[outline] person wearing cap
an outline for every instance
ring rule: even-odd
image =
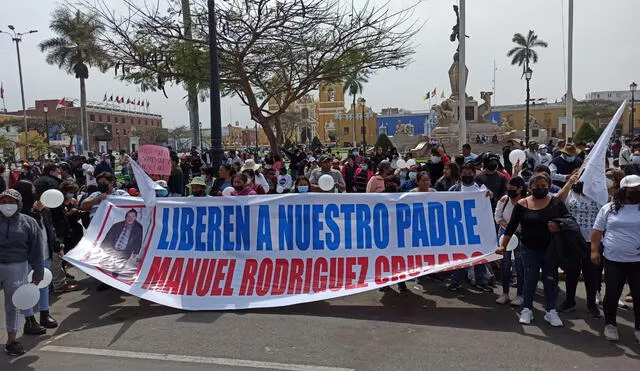
[[[21,315],[12,302],[12,297],[17,288],[27,283],[27,277],[30,265],[33,270],[33,283],[37,284],[42,280],[44,275],[42,235],[36,220],[29,216],[19,213],[22,206],[22,197],[19,192],[14,189],[8,189],[0,195],[0,226],[3,236],[0,240],[0,286],[4,293],[4,301],[6,329],[9,336],[4,350],[11,355],[21,355],[25,352],[21,343],[16,341],[16,337],[19,326]]]
[[[191,191],[191,195],[188,197],[209,197],[206,192],[206,184],[205,180],[201,177],[194,177],[191,181],[188,186],[189,187]]]
[[[336,187],[339,192],[345,192],[346,186],[343,178],[341,172],[332,168],[331,158],[327,156],[320,156],[319,161],[320,167],[312,171],[310,175],[309,180],[311,184],[311,190],[314,192],[325,192],[319,187],[318,182],[321,176],[326,174],[330,175],[333,179],[335,183],[334,188],[327,192],[335,192]]]
[[[338,170],[339,171],[341,170],[340,165],[340,160],[336,158],[333,158],[332,161],[332,169]]]
[[[554,148],[553,147],[552,154],[551,152],[553,158],[559,157],[561,154],[560,150],[564,147],[566,143],[565,140],[561,139],[562,140],[559,140]]]
[[[22,171],[18,179],[19,180],[28,180],[33,182],[37,178],[35,174],[32,169],[32,165],[30,163],[24,162],[22,165]]]
[[[639,246],[640,236],[640,176],[634,175],[629,175],[624,177],[620,183],[620,190],[614,194],[613,201],[603,206],[598,213],[591,234],[591,261],[597,265],[604,260],[606,290],[603,305],[605,320],[604,336],[607,340],[614,341],[619,340],[616,318],[619,298],[627,281],[632,295],[635,324],[634,334],[636,341],[640,342],[640,250]],[[602,240],[602,254],[600,242]]]
[[[549,153],[549,149],[547,145],[543,144],[539,144],[538,154],[540,165],[550,166],[551,162],[553,159],[552,155]]]
[[[575,169],[579,169],[582,164],[582,160],[578,157],[579,151],[574,144],[568,143],[560,150],[561,156],[554,158],[549,166],[551,173],[551,181],[560,187],[564,186],[567,180]]]

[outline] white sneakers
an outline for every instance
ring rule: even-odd
[[[560,319],[556,310],[550,310],[552,311],[548,311],[545,315],[544,318],[551,326],[556,327],[562,327],[563,323],[561,319]]]
[[[510,295],[506,294],[502,293],[496,300],[496,303],[499,304],[505,304],[510,301],[509,296]]]
[[[521,296],[517,296],[512,300],[511,301],[511,305],[514,306],[521,306],[523,303],[523,297]]]
[[[520,315],[519,322],[521,324],[523,324],[530,325],[533,320],[534,319],[532,310],[528,308],[523,308]]]
[[[609,324],[605,326],[604,331],[604,335],[607,340],[612,341],[617,341],[619,340],[619,336],[618,331],[616,326]],[[640,331],[636,331],[636,338],[638,338],[638,332]]]

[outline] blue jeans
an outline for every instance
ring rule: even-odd
[[[520,244],[516,249],[512,251],[505,251],[504,255],[500,263],[501,269],[501,281],[504,294],[508,294],[510,289],[511,279],[513,273],[517,276],[517,284],[516,288],[518,297],[523,295],[524,275],[524,269],[522,261],[522,248]],[[498,239],[504,234],[505,230],[501,227],[498,233]],[[515,272],[512,271],[512,254],[513,252],[515,265],[513,268]]]
[[[39,289],[40,294],[40,298],[38,303],[39,311],[45,311],[49,310],[49,287],[44,287],[46,288]],[[34,314],[33,308],[21,311],[25,317],[33,316]],[[44,259],[44,267],[51,269],[51,258]]]
[[[557,297],[557,269],[547,262],[545,258],[547,252],[533,250],[528,248],[523,244],[521,244],[522,254],[522,262],[524,269],[523,304],[523,308],[533,309],[533,301],[538,282],[540,278],[540,272],[542,269],[542,278],[544,290],[545,306],[546,311],[555,310]]]
[[[477,285],[484,284],[488,284],[488,273],[485,264],[479,264],[474,266],[473,266],[475,278],[475,282]],[[472,268],[461,268],[463,269],[458,269],[452,272],[451,276],[452,282],[453,282],[459,285],[461,284],[463,279],[467,274],[467,270]]]

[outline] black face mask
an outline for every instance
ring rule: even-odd
[[[572,191],[579,194],[583,194],[583,190],[584,184],[583,182],[579,182],[572,185]]]
[[[547,188],[536,188],[532,190],[532,194],[534,198],[538,199],[542,199],[546,197],[548,195],[549,191],[549,189]]]
[[[201,190],[199,191],[197,191],[193,192],[193,196],[198,197],[204,197],[206,195],[205,191]]]
[[[640,191],[634,191],[627,191],[626,193],[626,197],[629,202],[633,204],[637,204],[640,203]]]
[[[491,171],[495,171],[498,167],[498,164],[494,161],[492,161],[487,164],[487,170]]]
[[[109,189],[109,185],[108,184],[100,183],[97,186],[98,192],[103,193],[108,193]]]
[[[520,192],[517,190],[507,190],[507,194],[509,198],[516,198],[519,194]]]
[[[474,182],[475,176],[471,176],[467,175],[468,176],[462,176],[460,177],[463,184],[472,184]]]

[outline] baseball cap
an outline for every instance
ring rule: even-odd
[[[324,155],[319,157],[318,162],[320,163],[331,160],[332,159]]]
[[[19,202],[22,202],[22,197],[20,193],[17,190],[13,189],[8,189],[6,190],[0,194],[0,198],[2,198],[7,197],[12,198]]]
[[[640,176],[636,175],[628,175],[623,178],[620,183],[620,189],[629,188],[640,186]]]

